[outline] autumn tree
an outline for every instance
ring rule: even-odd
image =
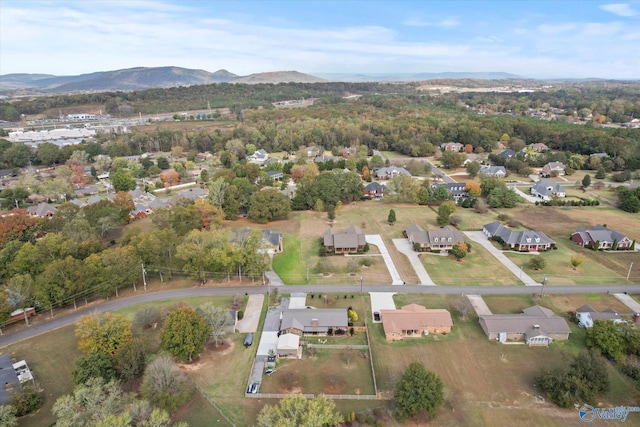
[[[145,370],[141,389],[142,395],[152,403],[160,408],[172,413],[174,412],[188,400],[192,389],[185,375],[178,370],[178,368],[170,357],[166,355],[161,355],[151,361]]]
[[[466,243],[462,242],[457,242],[459,243],[454,244],[451,250],[450,251],[458,261],[460,261],[467,255],[468,251],[468,247]]]
[[[363,166],[362,171],[362,177],[365,181],[369,178],[370,174],[369,168],[367,166]]]
[[[356,311],[351,307],[349,307],[347,311],[348,318],[350,322],[354,323],[358,321],[359,317]]]
[[[395,413],[400,422],[420,414],[427,420],[432,420],[435,416],[435,412],[444,402],[444,386],[438,375],[425,369],[424,365],[418,362],[412,362],[402,375],[400,379],[396,384],[394,392],[395,406],[396,408]]]
[[[211,302],[198,307],[198,312],[204,319],[210,330],[210,335],[213,340],[215,347],[218,347],[233,324],[231,316],[228,310],[223,308],[214,306]]]
[[[203,317],[191,309],[186,307],[174,310],[168,315],[161,333],[161,342],[162,348],[168,351],[174,356],[185,362],[191,362],[204,348],[205,342],[211,332]]]
[[[575,255],[571,257],[571,264],[573,268],[573,270],[576,270],[578,266],[580,266],[584,260],[584,256],[580,255]]]
[[[339,426],[344,420],[341,414],[337,412],[334,401],[326,398],[323,394],[314,398],[308,399],[303,396],[298,394],[294,394],[283,399],[277,404],[273,405],[265,405],[259,413],[257,423],[259,427],[288,426],[311,427]]]
[[[78,347],[85,354],[101,353],[113,357],[121,346],[132,339],[133,335],[130,322],[123,316],[119,314],[108,312],[82,316],[76,327],[75,334],[79,339]]]
[[[471,181],[467,183],[465,187],[465,191],[469,194],[469,196],[476,198],[481,196],[481,190],[480,186],[477,182]]]
[[[160,178],[166,187],[174,186],[178,184],[180,182],[180,178],[179,174],[176,170],[172,169],[168,169],[160,173]]]

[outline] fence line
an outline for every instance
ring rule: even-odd
[[[307,346],[322,349],[367,349],[369,345],[350,345],[328,344],[317,344],[307,343]]]
[[[327,394],[323,394],[327,399],[340,400],[386,400],[383,397],[375,395],[349,395]],[[245,397],[250,398],[266,398],[281,399],[289,397],[296,394],[278,393],[245,393]],[[302,396],[308,399],[312,399],[321,395],[319,394],[302,394]]]
[[[218,412],[231,426],[236,427],[235,423],[232,422],[225,414],[220,407],[213,402],[198,386],[193,379],[189,376],[186,377],[190,380],[190,381],[195,389],[202,397],[206,399],[208,403],[214,407]]]

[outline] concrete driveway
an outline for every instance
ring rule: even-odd
[[[635,313],[640,313],[640,303],[639,303],[626,293],[614,293],[613,296],[615,297],[624,304],[628,307]]]
[[[395,310],[396,308],[393,298],[393,296],[397,293],[393,292],[370,292],[372,319],[374,323],[378,323],[382,322],[373,320],[373,312],[380,312],[380,310]]]
[[[291,293],[288,308],[291,309],[302,309],[306,308],[306,293]]]
[[[527,194],[522,191],[515,186],[510,186],[509,188],[514,190],[517,194],[525,200],[531,203],[534,203],[542,200],[529,194]]]
[[[264,295],[259,295],[253,294],[249,296],[246,308],[244,312],[244,317],[237,324],[236,329],[242,333],[257,332],[259,320],[264,300]]]
[[[486,304],[481,295],[476,295],[468,294],[466,296],[470,302],[478,316],[487,315],[492,315],[491,311]]]
[[[384,260],[392,279],[392,285],[405,285],[404,281],[400,278],[399,274],[387,249],[383,240],[380,235],[365,235],[366,242],[373,245],[377,246]]]
[[[488,240],[487,236],[481,231],[468,231],[463,233],[475,242],[481,245],[486,249],[511,272],[517,277],[527,286],[540,286],[541,284],[535,281],[528,275],[521,271],[521,268],[510,260]]]
[[[408,239],[393,239],[394,244],[400,253],[406,255],[419,278],[421,285],[427,285],[434,286],[436,285],[432,280],[420,260],[418,254],[414,251],[412,246]]]

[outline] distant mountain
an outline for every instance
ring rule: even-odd
[[[74,76],[60,76],[25,74],[12,74],[0,76],[0,90],[5,90],[35,88],[43,92],[56,93],[83,92],[118,90],[126,91],[131,90],[140,90],[152,88],[163,88],[225,82],[232,82],[240,77],[225,70],[220,70],[213,73],[203,70],[198,70],[175,67],[156,67],[152,68],[138,67],[127,69],[93,73]]]
[[[282,83],[316,83],[327,82],[324,79],[314,76],[308,74],[304,74],[296,71],[282,71],[278,72],[269,72],[253,74],[239,78],[233,82],[236,83],[257,84],[264,83],[269,83],[273,84]]]
[[[331,73],[316,73],[316,75],[330,81],[370,82],[375,81],[382,82],[386,81],[391,82],[393,81],[402,82],[432,80],[448,80],[467,79],[490,80],[517,79],[523,79],[524,77],[504,72],[442,72],[440,73],[420,73],[416,74],[408,73],[389,73],[383,74],[379,73],[363,74]]]

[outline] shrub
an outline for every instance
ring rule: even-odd
[[[12,393],[9,404],[13,406],[16,409],[15,416],[20,417],[37,410],[42,406],[43,400],[41,393],[39,393],[33,385],[26,385],[20,390]]]
[[[366,414],[362,412],[360,412],[356,414],[356,419],[359,423],[363,423],[366,422]]]
[[[360,261],[360,265],[363,266],[370,267],[372,264],[373,266],[373,260],[369,258],[362,258]]]
[[[511,227],[518,227],[522,225],[519,221],[514,219],[510,219],[507,223],[508,226]]]
[[[503,214],[499,214],[497,218],[498,218],[499,221],[506,221],[510,219],[509,215]]]
[[[541,270],[545,268],[546,266],[546,261],[543,257],[539,256],[535,256],[529,261],[529,265],[532,269],[537,270]]]
[[[372,425],[375,423],[375,417],[373,415],[369,414],[366,418],[366,423]]]
[[[244,316],[244,312],[241,310],[240,309],[237,313],[238,317],[238,320],[242,320]]]

